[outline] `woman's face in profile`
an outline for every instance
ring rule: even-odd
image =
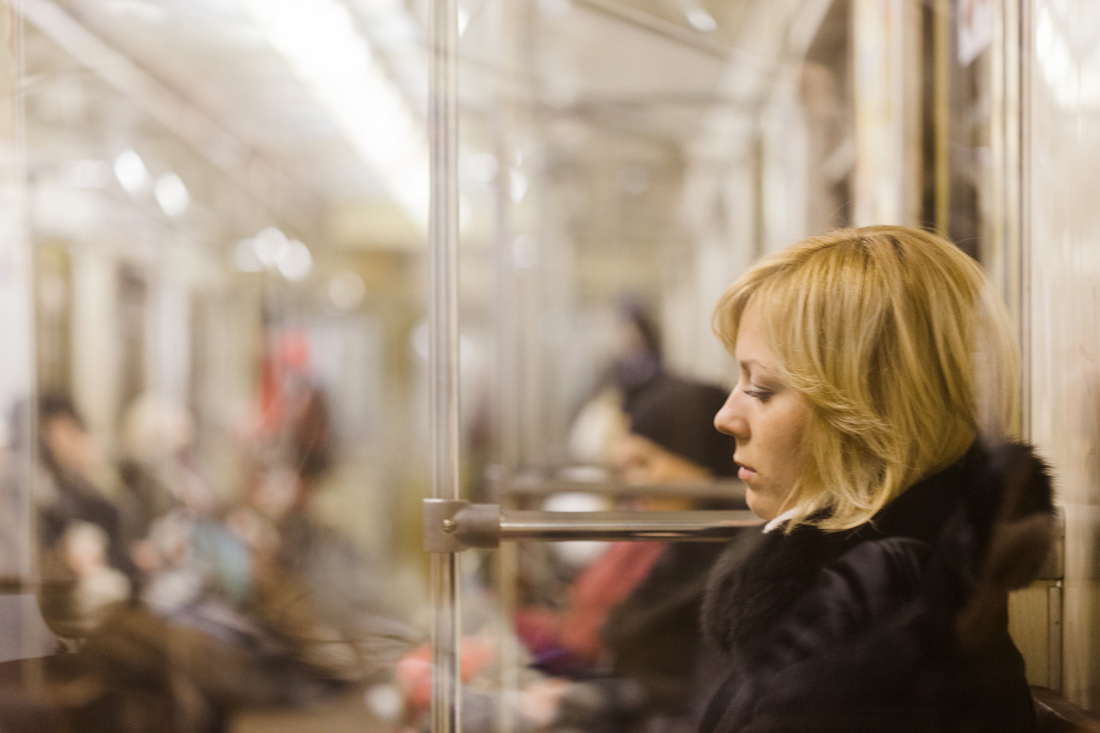
[[[749,507],[762,519],[771,519],[793,504],[787,500],[801,475],[803,464],[803,439],[811,408],[803,396],[781,380],[775,358],[764,337],[757,306],[751,303],[743,314],[739,324],[735,355],[739,368],[738,382],[715,418],[715,426],[720,432],[733,436],[737,444],[734,460],[739,466],[738,475],[746,485],[746,496]]]

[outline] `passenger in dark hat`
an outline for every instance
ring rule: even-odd
[[[605,677],[573,686],[564,694],[561,707],[563,723],[588,730],[625,731],[655,726],[664,731],[693,730],[695,714],[706,694],[700,697],[700,666],[705,667],[698,620],[708,572],[723,546],[717,543],[616,543],[579,577],[574,587],[575,618],[564,625],[563,642],[576,645],[589,627],[594,629]],[[626,481],[639,484],[687,484],[708,482],[732,475],[734,440],[716,431],[711,419],[726,397],[722,389],[664,374],[635,399],[630,409],[630,432],[616,449],[616,463]],[[691,509],[698,504],[687,497],[644,498],[639,502],[644,509]],[[589,593],[606,597],[617,584],[621,600],[602,612],[584,600]],[[621,588],[626,573],[605,568],[636,568],[641,562],[647,566],[631,588]],[[732,492],[729,501],[706,504],[732,506],[741,500]]]
[[[735,466],[732,459],[735,441],[712,427],[713,415],[725,401],[726,393],[718,387],[664,375],[653,382],[635,401],[629,410],[630,434],[621,441],[616,451],[616,464],[626,480],[642,483],[658,483],[664,481],[706,480],[711,477],[733,477]]]

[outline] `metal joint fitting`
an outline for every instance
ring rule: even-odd
[[[471,548],[495,548],[499,546],[501,517],[499,504],[472,504],[464,500],[425,499],[423,505],[424,550],[433,553],[452,553]]]

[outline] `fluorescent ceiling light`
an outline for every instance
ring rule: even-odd
[[[718,24],[714,18],[703,6],[698,0],[677,0],[677,4],[679,5],[690,25],[697,30],[708,33],[718,30]]]
[[[695,29],[705,32],[713,32],[717,30],[718,26],[715,20],[707,11],[700,7],[688,9],[686,14],[689,22]]]
[[[336,0],[244,0],[245,5],[265,32],[271,45],[288,60],[296,75],[311,86],[318,98],[331,112],[338,126],[360,155],[382,179],[391,194],[419,227],[427,228],[429,193],[429,172],[426,134],[424,126],[383,71],[363,37],[356,31],[354,20],[347,8]]]
[[[134,150],[125,150],[116,156],[113,167],[115,174],[123,188],[129,193],[136,196],[147,190],[149,183],[149,175],[146,167],[140,156]]]
[[[513,170],[510,175],[510,193],[513,202],[518,204],[526,195],[529,185],[527,178],[523,173],[517,170]]]
[[[332,277],[327,285],[326,291],[334,306],[341,311],[348,311],[352,310],[361,304],[366,294],[366,288],[361,278],[355,273],[349,270],[345,270]]]
[[[288,245],[288,240],[285,234],[275,227],[268,227],[263,230],[251,240],[255,255],[263,267],[270,268],[275,266],[279,252]]]
[[[307,246],[298,240],[289,240],[287,245],[279,250],[276,255],[276,266],[280,273],[288,280],[295,282],[303,280],[312,271],[313,263],[312,255]]]
[[[239,241],[235,249],[234,260],[238,270],[244,272],[260,272],[266,270],[276,270],[288,280],[295,282],[301,281],[310,274],[313,268],[313,257],[307,246],[300,241],[288,239],[284,233],[275,227],[268,227],[252,238],[247,238]]]
[[[186,211],[190,204],[190,195],[183,181],[174,173],[167,173],[158,178],[154,186],[154,196],[164,213],[172,217],[177,217]]]

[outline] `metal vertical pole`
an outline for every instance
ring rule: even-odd
[[[496,466],[498,486],[511,481],[518,466],[519,405],[518,400],[517,320],[518,284],[515,271],[513,208],[511,194],[511,168],[514,148],[510,133],[516,117],[513,89],[504,88],[518,68],[516,57],[518,18],[523,11],[523,7],[508,0],[497,0],[491,4],[491,36],[495,44],[499,74],[495,81],[495,98],[490,118],[498,170],[495,193],[496,261],[495,322],[496,336]],[[495,582],[499,605],[496,631],[498,654],[500,692],[496,718],[497,733],[513,733],[517,728],[516,714],[520,683],[520,648],[514,632],[513,618],[517,603],[518,549],[514,543],[507,543],[492,554],[495,560]],[[508,498],[499,495],[500,502],[511,502]]]
[[[1032,149],[1031,135],[1032,81],[1032,63],[1035,56],[1032,0],[1011,0],[1007,4],[1012,13],[1014,46],[1017,55],[1009,60],[1013,74],[1015,101],[1015,139],[1012,146],[1017,155],[1018,175],[1014,198],[1010,203],[1019,213],[1017,220],[1017,264],[1019,281],[1021,362],[1021,437],[1031,441],[1032,428],[1031,417],[1033,348],[1032,343],[1032,299],[1031,278],[1032,244],[1031,211]]]
[[[934,218],[936,230],[943,236],[949,237],[950,189],[950,58],[951,4],[949,0],[935,0],[933,8],[933,66],[934,72],[933,91],[934,143]]]
[[[433,499],[459,499],[459,389],[457,267],[458,235],[458,184],[457,173],[458,133],[457,100],[457,0],[432,0],[430,7],[430,70],[429,75],[430,197],[429,237],[430,241],[430,420]],[[432,649],[432,688],[431,711],[433,733],[450,733],[461,730],[461,698],[458,555],[452,552],[431,555]]]

